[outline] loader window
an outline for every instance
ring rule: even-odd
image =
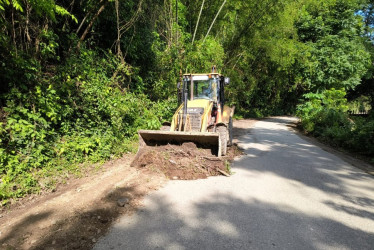
[[[212,90],[211,81],[209,80],[195,80],[193,83],[193,95],[194,99],[212,99]],[[191,89],[190,91],[191,85],[189,80],[187,84],[188,90],[188,96],[190,100],[191,98]]]
[[[210,82],[208,81],[194,81],[194,98],[197,99],[210,99],[211,95],[210,92],[211,94]]]

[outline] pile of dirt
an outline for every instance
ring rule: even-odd
[[[231,147],[228,147],[227,155],[219,158],[213,154],[211,149],[207,149],[198,147],[193,142],[187,142],[180,145],[174,145],[170,144],[150,147],[147,146],[140,151],[134,160],[131,165],[138,168],[143,169],[145,168],[150,171],[154,171],[162,173],[168,178],[174,180],[184,180],[203,179],[210,176],[223,175],[230,175],[230,162],[237,156],[241,154],[241,152],[235,144]]]

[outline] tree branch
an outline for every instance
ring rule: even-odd
[[[107,1],[106,0],[102,6],[101,4],[101,6],[90,22],[89,25],[88,25],[80,38],[80,39],[77,45],[77,48],[80,49],[80,46],[82,42],[85,38],[89,31],[93,25],[95,21],[101,13],[105,8],[106,4],[109,2]]]

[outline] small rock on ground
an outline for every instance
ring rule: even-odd
[[[117,205],[121,207],[123,207],[127,204],[129,203],[129,199],[127,198],[121,198],[117,200]]]

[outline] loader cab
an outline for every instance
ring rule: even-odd
[[[215,103],[220,102],[221,96],[220,92],[223,92],[223,87],[221,83],[221,75],[217,74],[187,74],[183,76],[183,91],[180,91],[187,95],[187,101],[191,101],[199,99],[203,99],[211,101]]]

